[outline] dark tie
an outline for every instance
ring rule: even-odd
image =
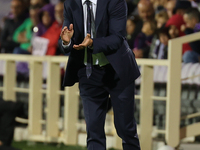
[[[86,73],[88,79],[92,73],[92,53],[90,48],[88,46],[87,49],[87,58]],[[87,33],[91,35],[91,23],[92,25],[91,11],[92,11],[90,7],[91,3],[89,0],[86,0],[87,8]]]

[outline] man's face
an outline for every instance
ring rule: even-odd
[[[17,0],[13,0],[11,3],[11,11],[15,18],[19,16],[23,13],[24,8],[21,1]]]
[[[171,0],[167,2],[165,7],[167,11],[168,17],[171,18],[173,14],[173,10],[175,6],[176,2],[175,0]]]
[[[190,17],[186,14],[184,14],[183,18],[187,28],[189,28],[194,29],[196,24],[199,22],[193,17],[192,18]]]
[[[175,25],[171,25],[169,30],[169,34],[171,39],[178,37],[179,37],[179,31]]]
[[[55,15],[56,21],[60,24],[62,24],[64,18],[63,14],[64,8],[64,4],[62,3],[58,3],[55,8]]]
[[[153,12],[154,14],[153,8],[150,2],[143,2],[142,4],[142,2],[138,4],[138,7],[139,15],[143,21],[145,21],[149,20],[153,18]]]

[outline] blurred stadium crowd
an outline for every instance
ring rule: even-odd
[[[47,47],[44,55],[60,55],[60,52],[56,49],[58,49],[58,41],[60,33],[62,27],[63,17],[64,1],[60,1],[55,5],[51,4],[49,0],[12,0],[10,6],[10,12],[3,19],[3,23],[1,31],[1,39],[0,43],[1,47],[1,53],[27,54],[33,54],[34,45],[38,45],[37,37],[40,37],[44,44],[46,42]]]
[[[127,22],[127,39],[130,47],[133,51],[137,59],[138,58],[167,59],[168,49],[168,40],[194,33],[200,31],[200,0],[126,0],[128,9]],[[64,2],[68,0],[56,0],[52,1],[48,0],[1,0],[0,5],[0,49],[0,53],[35,55],[63,55],[59,49],[58,42],[64,18],[63,16]],[[9,147],[12,141],[14,126],[14,118],[22,112],[18,111],[23,107],[20,103],[6,102],[0,98],[0,150],[13,149]],[[182,51],[182,59],[184,63],[198,63],[200,60],[200,41],[197,41],[183,44]],[[23,63],[18,63],[17,68],[17,72],[26,72],[27,65]],[[2,18],[2,11],[4,8],[7,13]],[[6,7],[8,3],[10,8]]]
[[[199,1],[193,0],[188,1],[186,0],[152,0],[148,1],[144,0],[140,0],[137,5],[131,7],[133,11],[129,12],[127,24],[127,37],[130,46],[133,50],[137,58],[146,58],[163,59],[167,59],[168,47],[168,43],[169,39],[171,39],[197,32],[200,30],[199,17],[200,17],[199,10]],[[200,41],[194,41],[196,42],[187,43],[183,44],[182,51],[182,57],[184,63],[194,63],[199,62],[200,48],[199,50]],[[128,3],[132,4],[130,1]]]

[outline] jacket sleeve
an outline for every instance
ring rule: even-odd
[[[26,26],[27,24],[27,20],[25,20],[22,25],[19,26],[15,31],[13,35],[13,41],[18,42],[18,37],[21,32],[25,31]]]
[[[198,41],[190,42],[189,44],[193,51],[198,52],[196,53],[200,54],[200,40],[196,40]],[[186,35],[194,33],[194,30],[192,29],[187,28],[185,31],[185,33]]]
[[[74,22],[73,21],[72,16],[73,18],[71,11],[70,12],[70,8],[69,6],[70,2],[66,1],[65,0],[64,7],[64,20],[62,29],[63,28],[66,26],[69,27],[70,24]],[[73,48],[73,42],[74,44],[73,39],[72,37],[71,42],[71,43],[69,47],[65,48],[62,46],[62,40],[63,39],[59,38],[59,49],[65,54],[69,53]]]
[[[108,33],[109,31],[108,36],[104,37],[96,38],[93,39],[93,52],[94,54],[102,52],[106,52],[105,53],[118,50],[120,47],[126,34],[126,27],[127,11],[127,7],[125,1],[126,0],[111,0],[108,7],[109,22],[108,27],[109,25]]]

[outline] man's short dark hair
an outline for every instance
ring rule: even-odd
[[[196,8],[190,8],[186,10],[185,14],[187,14],[189,18],[193,18],[197,19],[198,23],[200,19],[200,13],[198,9]]]

